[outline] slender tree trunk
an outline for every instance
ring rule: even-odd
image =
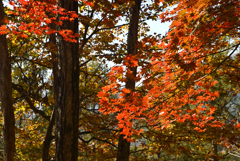
[[[53,112],[52,113],[52,114],[49,124],[46,134],[43,144],[42,155],[42,161],[48,161],[50,160],[49,153],[50,145],[53,138],[52,133],[53,128],[55,121],[55,108]]]
[[[72,43],[64,40],[62,36],[58,34],[57,38],[58,54],[58,80],[57,84],[58,88],[58,94],[56,114],[56,161],[77,161],[78,155],[78,137],[79,103],[79,43]],[[58,0],[58,5],[64,8],[69,11],[73,11],[78,12],[78,1],[74,0]],[[71,22],[69,21],[63,21],[63,25],[58,26],[58,30],[67,29],[73,31],[74,33],[78,33],[78,21],[77,19]]]
[[[49,161],[49,151],[51,142],[53,138],[52,133],[54,124],[55,124],[56,107],[57,103],[57,57],[56,53],[54,49],[56,46],[56,38],[55,34],[51,34],[49,37],[50,48],[51,52],[52,59],[53,73],[53,80],[54,98],[54,106],[55,106],[53,111],[52,114],[49,124],[46,134],[45,139],[43,143],[42,157],[42,161]],[[51,24],[48,26],[52,29],[54,29],[55,25],[56,24]]]
[[[127,50],[129,56],[129,54],[136,55],[137,53],[137,46],[136,48],[137,42],[138,31],[139,15],[141,7],[141,0],[135,0],[135,5],[132,5],[131,9],[130,10],[130,23],[128,31]],[[117,157],[117,161],[129,161],[130,151],[130,142],[128,142],[125,138],[124,140],[124,135],[121,134],[119,137],[118,148]],[[133,90],[135,89],[135,80],[134,80],[131,78],[127,78],[126,87],[127,88]],[[133,76],[136,77],[137,69],[137,67],[129,67],[130,71],[132,71]]]
[[[218,155],[218,151],[217,144],[213,142],[214,152],[215,155],[213,159],[215,160],[213,161],[219,161]]]
[[[6,38],[6,35],[0,35],[0,81],[1,101],[1,105],[3,116],[3,132],[4,152],[4,160],[7,161],[14,161],[15,145],[15,122],[13,106],[12,101],[12,88],[11,71],[11,67],[10,63],[8,50]],[[0,0],[0,26],[3,25],[4,15],[4,10],[2,0]]]

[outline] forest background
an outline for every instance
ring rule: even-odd
[[[20,160],[55,160],[59,161],[96,160],[138,161],[143,160],[239,160],[239,130],[240,126],[239,99],[239,83],[240,55],[239,51],[240,1],[232,0],[201,0],[197,1],[181,0],[157,0],[153,1],[135,0],[89,0],[85,1],[65,0],[15,0],[9,1],[0,1],[0,61],[1,107],[0,159],[7,161]],[[151,21],[170,24],[169,30],[163,33],[161,26],[152,26]],[[150,32],[153,27],[159,29]]]

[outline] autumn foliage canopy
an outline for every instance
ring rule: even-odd
[[[176,4],[172,10],[161,13],[160,18],[162,22],[172,21],[172,23],[166,37],[159,41],[144,38],[139,44],[139,55],[126,57],[123,64],[127,67],[132,66],[137,66],[142,60],[145,54],[150,61],[146,65],[142,65],[135,80],[139,82],[139,86],[133,91],[124,88],[120,88],[122,83],[124,83],[126,75],[131,75],[129,71],[124,71],[124,66],[114,66],[109,74],[109,79],[113,83],[103,88],[98,95],[100,98],[101,110],[104,114],[117,113],[117,118],[119,121],[119,127],[124,129],[123,133],[128,136],[136,132],[138,133],[142,131],[141,126],[145,124],[157,129],[161,129],[169,127],[174,122],[190,122],[193,124],[192,128],[200,132],[204,132],[209,127],[223,128],[228,125],[213,117],[213,115],[217,109],[211,102],[215,100],[219,96],[219,92],[213,89],[218,82],[215,77],[222,74],[231,75],[235,84],[239,84],[238,69],[226,67],[226,62],[231,56],[236,55],[236,60],[232,61],[231,65],[235,67],[239,66],[238,62],[240,58],[236,52],[239,46],[239,18],[240,10],[238,1],[201,0],[197,2],[184,0]],[[160,50],[157,52],[149,53],[144,51],[146,42]],[[219,58],[219,53],[228,52],[227,56]],[[119,94],[119,98],[114,99],[110,99],[112,94]],[[231,36],[231,41],[226,38]],[[229,69],[222,69],[223,67]]]

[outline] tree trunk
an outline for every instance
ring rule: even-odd
[[[213,159],[215,161],[219,161],[218,154],[218,148],[217,144],[213,142],[214,152],[215,155]]]
[[[131,9],[130,10],[130,23],[128,31],[127,50],[129,56],[129,54],[136,55],[137,53],[137,46],[136,48],[137,42],[138,31],[139,15],[141,7],[141,0],[135,0],[135,5],[132,5]],[[117,157],[117,161],[129,161],[130,151],[130,142],[128,142],[125,138],[124,140],[124,135],[120,134],[119,138],[118,147]],[[127,78],[126,84],[126,88],[133,90],[135,89],[135,80],[134,80],[131,78]],[[137,69],[137,67],[129,67],[130,71],[132,71],[133,76],[136,77]]]
[[[130,149],[130,142],[128,142],[125,138],[124,140],[124,135],[120,134],[118,144],[117,159],[117,161],[129,161]]]
[[[54,49],[56,45],[56,38],[55,34],[51,34],[49,37],[50,48],[51,52],[52,59],[53,73],[53,81],[54,99],[54,106],[55,106],[53,111],[52,114],[49,124],[46,134],[45,139],[43,143],[42,157],[42,161],[49,161],[49,150],[51,142],[53,138],[52,133],[53,127],[55,123],[56,108],[57,102],[57,56],[55,51],[54,50]],[[54,29],[55,25],[56,24],[51,24],[48,26],[52,29]]]
[[[77,161],[78,155],[78,137],[79,103],[79,43],[72,43],[64,40],[62,36],[58,34],[57,38],[58,56],[58,80],[57,84],[58,88],[58,94],[56,114],[56,161]],[[78,12],[78,1],[74,0],[58,0],[58,5],[64,8],[69,11],[73,11]],[[58,30],[67,29],[73,31],[74,33],[78,33],[78,20],[76,19],[73,21],[63,21],[63,25],[58,26]]]
[[[52,130],[55,122],[55,108],[52,113],[52,114],[49,124],[46,134],[43,144],[42,155],[42,161],[48,161],[50,160],[49,153],[50,145],[53,138],[52,134]]]
[[[15,122],[13,106],[12,101],[12,87],[11,72],[11,68],[8,51],[7,43],[6,39],[6,35],[0,35],[0,81],[1,101],[1,105],[3,116],[3,132],[4,152],[4,160],[7,161],[14,161],[15,145]],[[4,10],[2,0],[0,0],[0,26],[3,25],[4,15]]]

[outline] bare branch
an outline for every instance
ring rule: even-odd
[[[29,105],[29,106],[35,113],[40,115],[47,120],[50,121],[50,116],[48,116],[45,114],[46,113],[40,110],[35,107],[32,101],[22,88],[18,87],[18,85],[12,83],[12,85],[13,89],[17,90],[25,99]]]

